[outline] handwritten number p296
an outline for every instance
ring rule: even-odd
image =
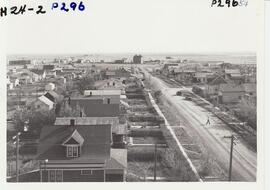
[[[68,4],[66,7],[66,3],[62,2],[60,10],[67,12],[69,11],[69,8],[73,10],[73,11],[80,10],[78,11],[83,11],[85,10],[85,6],[81,0],[80,2],[77,7],[77,3],[75,2],[71,2],[68,7]],[[59,6],[60,5],[56,2],[55,1],[52,5],[52,9],[51,7],[52,11],[53,9],[57,9]]]

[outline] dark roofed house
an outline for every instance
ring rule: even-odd
[[[31,64],[31,60],[26,60],[23,59],[19,60],[11,60],[9,61],[9,65],[26,65]]]
[[[45,70],[33,69],[30,71],[38,75],[40,80],[47,78],[46,77],[46,71]]]
[[[72,109],[76,109],[79,107],[83,113],[83,116],[88,117],[115,117],[119,116],[120,112],[120,109],[119,104],[111,104],[109,98],[104,104],[104,101],[102,97],[99,97],[95,98],[91,97],[87,98],[88,97],[84,97],[80,98],[70,98],[70,100],[68,100],[68,102]]]
[[[248,94],[252,96],[256,96],[257,95],[257,91],[256,87],[257,87],[255,83],[244,83],[243,86],[246,94]]]
[[[106,71],[105,75],[106,79],[108,79],[116,76],[116,75],[115,71]]]
[[[53,65],[49,65],[51,64],[47,65],[43,65],[43,70],[54,70],[55,66]]]
[[[48,91],[44,96],[51,100],[52,102],[56,103],[60,101],[61,101],[61,99],[60,95],[59,95],[54,91]]]
[[[76,125],[74,120],[71,119],[69,125],[44,127],[42,130],[38,150],[38,156],[37,158],[40,162],[40,181],[45,182],[92,182],[115,181],[123,181],[125,177],[125,163],[121,164],[117,159],[111,156],[111,125]]]
[[[210,96],[213,95],[218,95],[218,92],[221,84],[228,84],[229,82],[229,80],[224,79],[224,77],[222,76],[218,76],[215,78],[207,84],[206,85],[206,94]]]
[[[69,120],[73,119],[77,125],[89,125],[87,126],[95,125],[99,125],[110,124],[112,127],[112,142],[113,142],[112,146],[115,147],[119,148],[123,148],[125,147],[125,143],[124,142],[127,132],[127,126],[124,122],[124,124],[120,124],[119,122],[119,118],[117,117],[57,117],[55,121],[55,125],[65,125],[65,126],[69,124]]]
[[[223,103],[235,103],[240,101],[244,95],[245,94],[245,90],[243,86],[244,85],[227,84],[221,84],[220,86],[219,93],[220,101]]]

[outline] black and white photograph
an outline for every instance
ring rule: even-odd
[[[211,184],[225,182],[235,183],[244,182],[261,183],[262,140],[263,126],[261,120],[259,85],[260,81],[259,70],[262,65],[260,39],[262,7],[260,1],[248,0],[132,0],[32,1],[23,0],[0,5],[0,22],[5,22],[6,30],[5,62],[1,62],[1,68],[6,81],[2,83],[4,93],[2,112],[6,114],[3,128],[4,164],[5,183],[9,184],[20,183],[45,185],[49,183],[83,182],[86,187],[94,182],[121,182],[125,184],[143,182],[148,184],[174,182],[180,185],[195,182]]]

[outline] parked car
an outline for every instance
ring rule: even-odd
[[[182,96],[182,92],[181,91],[177,91],[176,94],[178,96]]]
[[[191,96],[185,96],[185,100],[192,101],[192,100]]]

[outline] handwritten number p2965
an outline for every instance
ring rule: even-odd
[[[226,6],[229,7],[236,7],[242,4],[239,4],[238,0],[212,0],[211,7],[215,6],[218,7],[222,7]],[[240,0],[240,2],[244,1],[245,0]]]

